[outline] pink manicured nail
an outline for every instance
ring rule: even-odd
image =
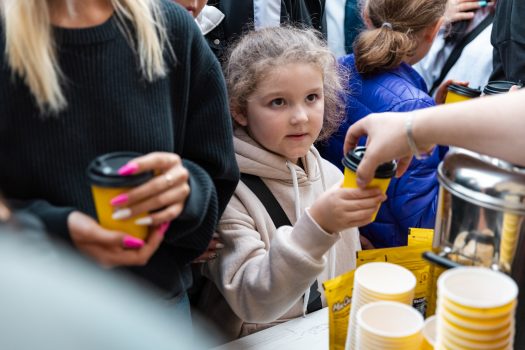
[[[164,236],[164,235],[166,232],[170,224],[170,222],[166,222],[161,224],[158,230],[158,234]]]
[[[144,241],[141,240],[132,236],[125,236],[123,239],[123,246],[126,248],[136,249],[140,248],[144,245]]]
[[[131,175],[137,172],[139,168],[137,164],[132,162],[129,163],[123,166],[118,170],[118,174],[123,176],[130,175]]]
[[[111,199],[110,203],[112,206],[116,206],[124,204],[128,201],[129,198],[127,194],[121,194]]]

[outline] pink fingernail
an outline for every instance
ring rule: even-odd
[[[162,236],[164,236],[164,235],[166,232],[170,224],[170,222],[166,222],[161,224],[158,230],[158,234]]]
[[[144,241],[132,236],[125,236],[123,239],[123,245],[125,248],[129,248],[136,249],[140,248],[144,245]]]
[[[110,203],[112,206],[116,206],[124,204],[127,202],[128,202],[129,198],[127,194],[121,194],[111,199]]]
[[[118,174],[124,176],[131,175],[137,172],[139,168],[138,165],[138,164],[131,162],[123,166],[118,170]]]

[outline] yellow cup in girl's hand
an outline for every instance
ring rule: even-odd
[[[117,208],[111,205],[111,200],[115,197],[132,189],[148,181],[154,176],[152,172],[147,172],[134,175],[123,176],[118,173],[119,169],[133,159],[138,157],[142,154],[131,152],[117,152],[103,155],[98,157],[90,163],[87,171],[91,184],[93,198],[96,209],[98,220],[101,226],[107,229],[119,231],[133,236],[143,240],[147,237],[149,228],[146,226],[140,226],[135,223],[136,220],[147,215],[147,213],[143,213],[128,219],[122,220],[113,220],[112,215]]]
[[[367,147],[360,146],[349,152],[345,156],[342,160],[342,162],[345,168],[344,174],[343,188],[358,188],[356,171],[360,163],[364,156]],[[391,161],[380,165],[376,170],[374,177],[371,182],[367,186],[367,188],[379,188],[384,195],[385,195],[392,177],[396,174],[397,165],[395,161]],[[374,221],[379,209],[372,215],[372,221]]]

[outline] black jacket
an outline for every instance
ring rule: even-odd
[[[205,36],[208,43],[219,59],[224,60],[224,56],[230,44],[243,33],[253,28],[254,14],[253,0],[210,0],[207,4],[217,7],[226,15],[220,26]],[[326,38],[326,20],[324,14],[325,4],[326,0],[281,0],[281,23],[297,24],[313,28],[321,32]]]
[[[491,42],[494,48],[493,55],[493,71],[490,80],[507,80],[516,82],[525,81],[525,22],[523,19],[525,12],[525,1],[521,0],[498,0],[496,9],[491,38]]]

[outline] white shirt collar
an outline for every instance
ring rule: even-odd
[[[206,5],[201,12],[195,19],[196,22],[200,28],[203,35],[207,34],[217,27],[222,21],[226,17],[220,10],[215,7]]]

